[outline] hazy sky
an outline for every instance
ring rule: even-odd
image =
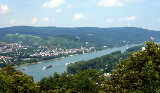
[[[82,26],[93,27],[114,27],[131,26],[142,27],[152,29],[156,29],[160,30],[160,0],[0,0],[0,27],[13,26],[23,25],[36,26],[48,26],[69,27],[75,27],[79,26],[84,27]]]

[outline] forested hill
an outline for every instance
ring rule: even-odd
[[[114,36],[116,38],[118,38],[117,35],[122,38],[129,38],[129,36],[135,36],[140,38],[142,36],[145,36],[144,38],[147,39],[145,38],[151,35],[156,36],[158,36],[155,34],[160,34],[160,32],[152,30],[142,29],[143,28],[129,27],[121,27],[109,28],[105,28],[89,27],[79,27],[71,28],[67,27],[69,28],[61,27],[40,27],[24,26],[13,26],[15,27],[0,28],[0,33],[1,33],[0,35],[2,36],[8,34],[15,34],[17,33],[22,34],[37,35],[41,37],[56,36],[64,35],[79,36],[92,36],[97,37],[101,35],[102,37],[106,36],[104,37],[108,36],[107,38]],[[141,35],[141,36],[137,36],[140,35]],[[121,37],[124,36],[126,37]]]
[[[132,27],[123,27],[111,28],[107,28],[87,27],[77,27],[73,28],[57,27],[40,27],[22,26],[13,26],[15,27],[0,28],[0,42],[9,42],[24,41],[23,38],[31,39],[32,42],[28,42],[31,40],[27,40],[23,43],[29,43],[34,45],[35,42],[33,41],[44,42],[49,42],[49,44],[43,43],[45,45],[51,45],[56,46],[55,42],[54,44],[50,43],[53,41],[56,41],[61,44],[63,44],[61,46],[65,45],[66,42],[61,42],[64,41],[70,41],[70,45],[74,44],[73,45],[73,47],[77,47],[86,43],[84,42],[88,42],[88,46],[99,47],[99,48],[105,46],[112,47],[126,45],[126,44],[141,43],[145,41],[150,40],[150,37],[154,37],[156,42],[157,41],[160,40],[159,35],[160,37],[160,32],[158,31],[149,30],[140,28]],[[57,38],[62,40],[57,41]]]

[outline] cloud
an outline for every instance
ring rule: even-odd
[[[8,22],[13,25],[16,23],[16,19],[12,19]]]
[[[121,7],[127,4],[131,3],[135,3],[139,2],[137,3],[145,1],[143,0],[99,0],[99,3],[98,1],[97,6],[102,7]]]
[[[36,24],[38,22],[38,18],[32,18],[32,24]]]
[[[143,2],[145,0],[123,0],[126,2],[132,2],[130,3],[139,2]]]
[[[51,21],[53,22],[56,22],[56,19],[54,18],[53,17]]]
[[[100,0],[97,5],[101,7],[122,7],[123,5],[123,3],[119,0]]]
[[[8,13],[9,9],[7,5],[0,5],[0,12],[1,14],[5,14]]]
[[[80,13],[76,13],[78,14],[74,14],[73,18],[74,16],[74,19],[78,20],[83,19],[85,18],[84,14]]]
[[[156,22],[160,22],[160,18],[156,20],[158,21]]]
[[[50,0],[50,1],[43,3],[43,7],[53,8],[58,7],[64,4],[65,4],[65,0]]]
[[[44,17],[46,18],[43,18],[44,23],[45,22],[49,22],[49,18],[48,17]]]
[[[105,22],[108,23],[112,23],[113,21],[113,19],[110,19],[109,18],[105,19]]]
[[[69,4],[68,3],[67,8],[72,8],[72,6],[73,5]]]
[[[61,13],[62,11],[62,9],[56,9],[56,13]]]
[[[120,18],[119,21],[127,22],[128,21],[134,21],[138,18],[135,16],[127,16],[129,17]]]

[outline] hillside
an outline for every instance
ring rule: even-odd
[[[160,32],[158,31],[149,30],[140,28],[132,27],[124,27],[110,28],[106,28],[86,27],[77,27],[73,28],[55,27],[40,27],[22,26],[16,26],[14,27],[0,28],[0,42],[13,42],[22,41],[24,44],[29,45],[27,44],[36,45],[45,45],[57,47],[68,48],[72,48],[76,47],[85,46],[95,47],[102,50],[103,46],[113,47],[127,45],[125,44],[141,43],[150,39],[151,36],[155,38],[155,41],[159,41],[160,40],[159,35],[160,37]],[[87,46],[86,43],[86,42],[88,42]]]

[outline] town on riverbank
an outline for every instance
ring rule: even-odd
[[[46,46],[39,46],[35,47],[31,46],[26,46],[21,43],[0,43],[0,67],[4,67],[8,64],[10,64],[16,66],[24,64],[31,64],[46,60],[49,60],[62,57],[72,56],[76,54],[82,54],[87,53],[94,52],[96,51],[95,47],[86,47],[80,46],[80,48],[62,49],[64,48],[50,48]]]

